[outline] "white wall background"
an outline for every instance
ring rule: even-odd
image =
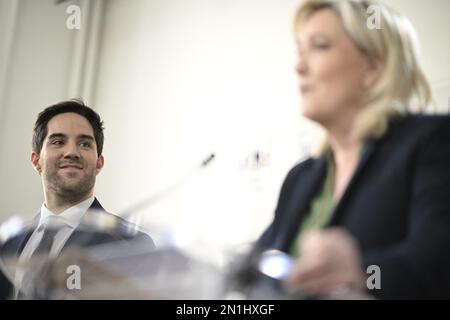
[[[70,50],[74,35],[64,28],[65,20],[65,8],[54,5],[53,1],[41,1],[29,0],[25,1],[7,0],[0,0],[0,140],[0,189],[1,217],[4,218],[12,214],[20,214],[36,212],[42,202],[42,190],[39,177],[33,170],[30,161],[31,140],[32,128],[38,112],[51,103],[64,99],[67,95],[67,87],[71,62]]]
[[[425,72],[430,82],[437,109],[440,112],[450,112],[450,1],[446,0],[385,0],[383,1],[409,18],[417,31],[421,46],[421,58]]]
[[[40,183],[29,162],[31,130],[38,112],[46,105],[77,95],[85,98],[105,120],[105,168],[98,178],[96,194],[109,211],[121,213],[129,206],[191,174],[182,186],[156,203],[140,211],[144,224],[152,230],[169,230],[194,235],[213,244],[239,244],[256,238],[271,220],[282,180],[289,169],[305,153],[305,144],[316,137],[313,127],[298,117],[299,98],[294,70],[296,52],[291,34],[292,17],[298,4],[297,0],[117,0],[68,2],[58,5],[49,0],[0,0],[0,199],[2,220],[15,213],[30,214],[38,209],[42,200]],[[425,70],[431,81],[439,109],[449,110],[450,76],[450,2],[446,0],[389,0],[389,4],[410,17],[419,34]],[[80,4],[85,19],[79,32],[65,29],[65,8],[72,3]],[[267,166],[257,169],[246,161],[257,150],[271,155]],[[216,160],[202,170],[195,169],[204,157],[212,152],[216,153]]]
[[[99,27],[91,21],[98,20],[102,2],[84,0],[74,1],[61,5],[55,5],[55,0],[0,0],[0,200],[1,206],[0,221],[14,214],[29,215],[36,213],[43,200],[40,178],[33,170],[30,161],[32,129],[38,113],[50,104],[75,96],[84,96],[89,102],[93,86],[95,57],[94,52],[99,51],[96,43]],[[87,9],[82,19],[87,28],[77,31],[69,30],[66,26],[67,13],[66,9],[69,4],[80,5]]]
[[[111,206],[120,210],[182,177],[211,152],[216,153],[216,161],[189,181],[179,190],[142,212],[149,224],[168,224],[210,239],[240,241],[256,236],[271,218],[282,177],[299,156],[298,135],[297,89],[293,69],[295,62],[295,48],[291,45],[290,20],[297,1],[284,1],[283,6],[277,1],[220,1],[200,0],[184,1],[170,0],[166,1],[113,1],[106,4],[104,37],[99,61],[98,88],[95,104],[107,123],[105,156],[109,159],[98,185],[99,194]],[[245,167],[245,160],[256,150],[272,153],[270,167],[258,170]]]

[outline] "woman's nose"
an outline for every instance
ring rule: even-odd
[[[300,57],[298,61],[296,67],[296,71],[298,75],[304,75],[307,71],[307,66],[306,59],[304,57]]]

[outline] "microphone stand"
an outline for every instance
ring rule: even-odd
[[[176,190],[180,188],[194,176],[199,171],[203,169],[209,165],[215,158],[215,154],[212,153],[202,161],[200,165],[195,167],[192,171],[174,183],[167,187],[162,189],[155,193],[134,204],[122,211],[121,216],[126,219],[129,218],[133,218],[137,216],[135,213],[157,202],[176,191]]]

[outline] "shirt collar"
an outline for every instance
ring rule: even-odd
[[[86,212],[95,200],[95,196],[92,196],[87,199],[65,210],[58,215],[49,210],[45,205],[45,201],[41,206],[40,215],[39,225],[40,225],[55,217],[62,218],[64,221],[66,223],[74,229],[78,226],[81,220]]]

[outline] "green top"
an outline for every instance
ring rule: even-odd
[[[311,202],[310,211],[299,228],[298,234],[288,253],[295,258],[300,257],[300,248],[298,247],[299,239],[307,230],[321,229],[329,220],[334,209],[333,192],[335,173],[335,166],[333,154],[331,150],[328,150],[325,156],[327,163],[327,172],[323,184],[316,195]],[[363,144],[359,156],[362,157],[367,148],[367,144]]]
[[[327,170],[325,179],[322,186],[315,197],[312,200],[309,214],[305,218],[300,227],[296,239],[292,245],[289,254],[297,259],[300,254],[298,244],[300,236],[306,231],[309,230],[319,229],[323,227],[329,219],[334,207],[333,196],[333,190],[335,171],[334,159],[331,151],[326,154],[327,160]]]

